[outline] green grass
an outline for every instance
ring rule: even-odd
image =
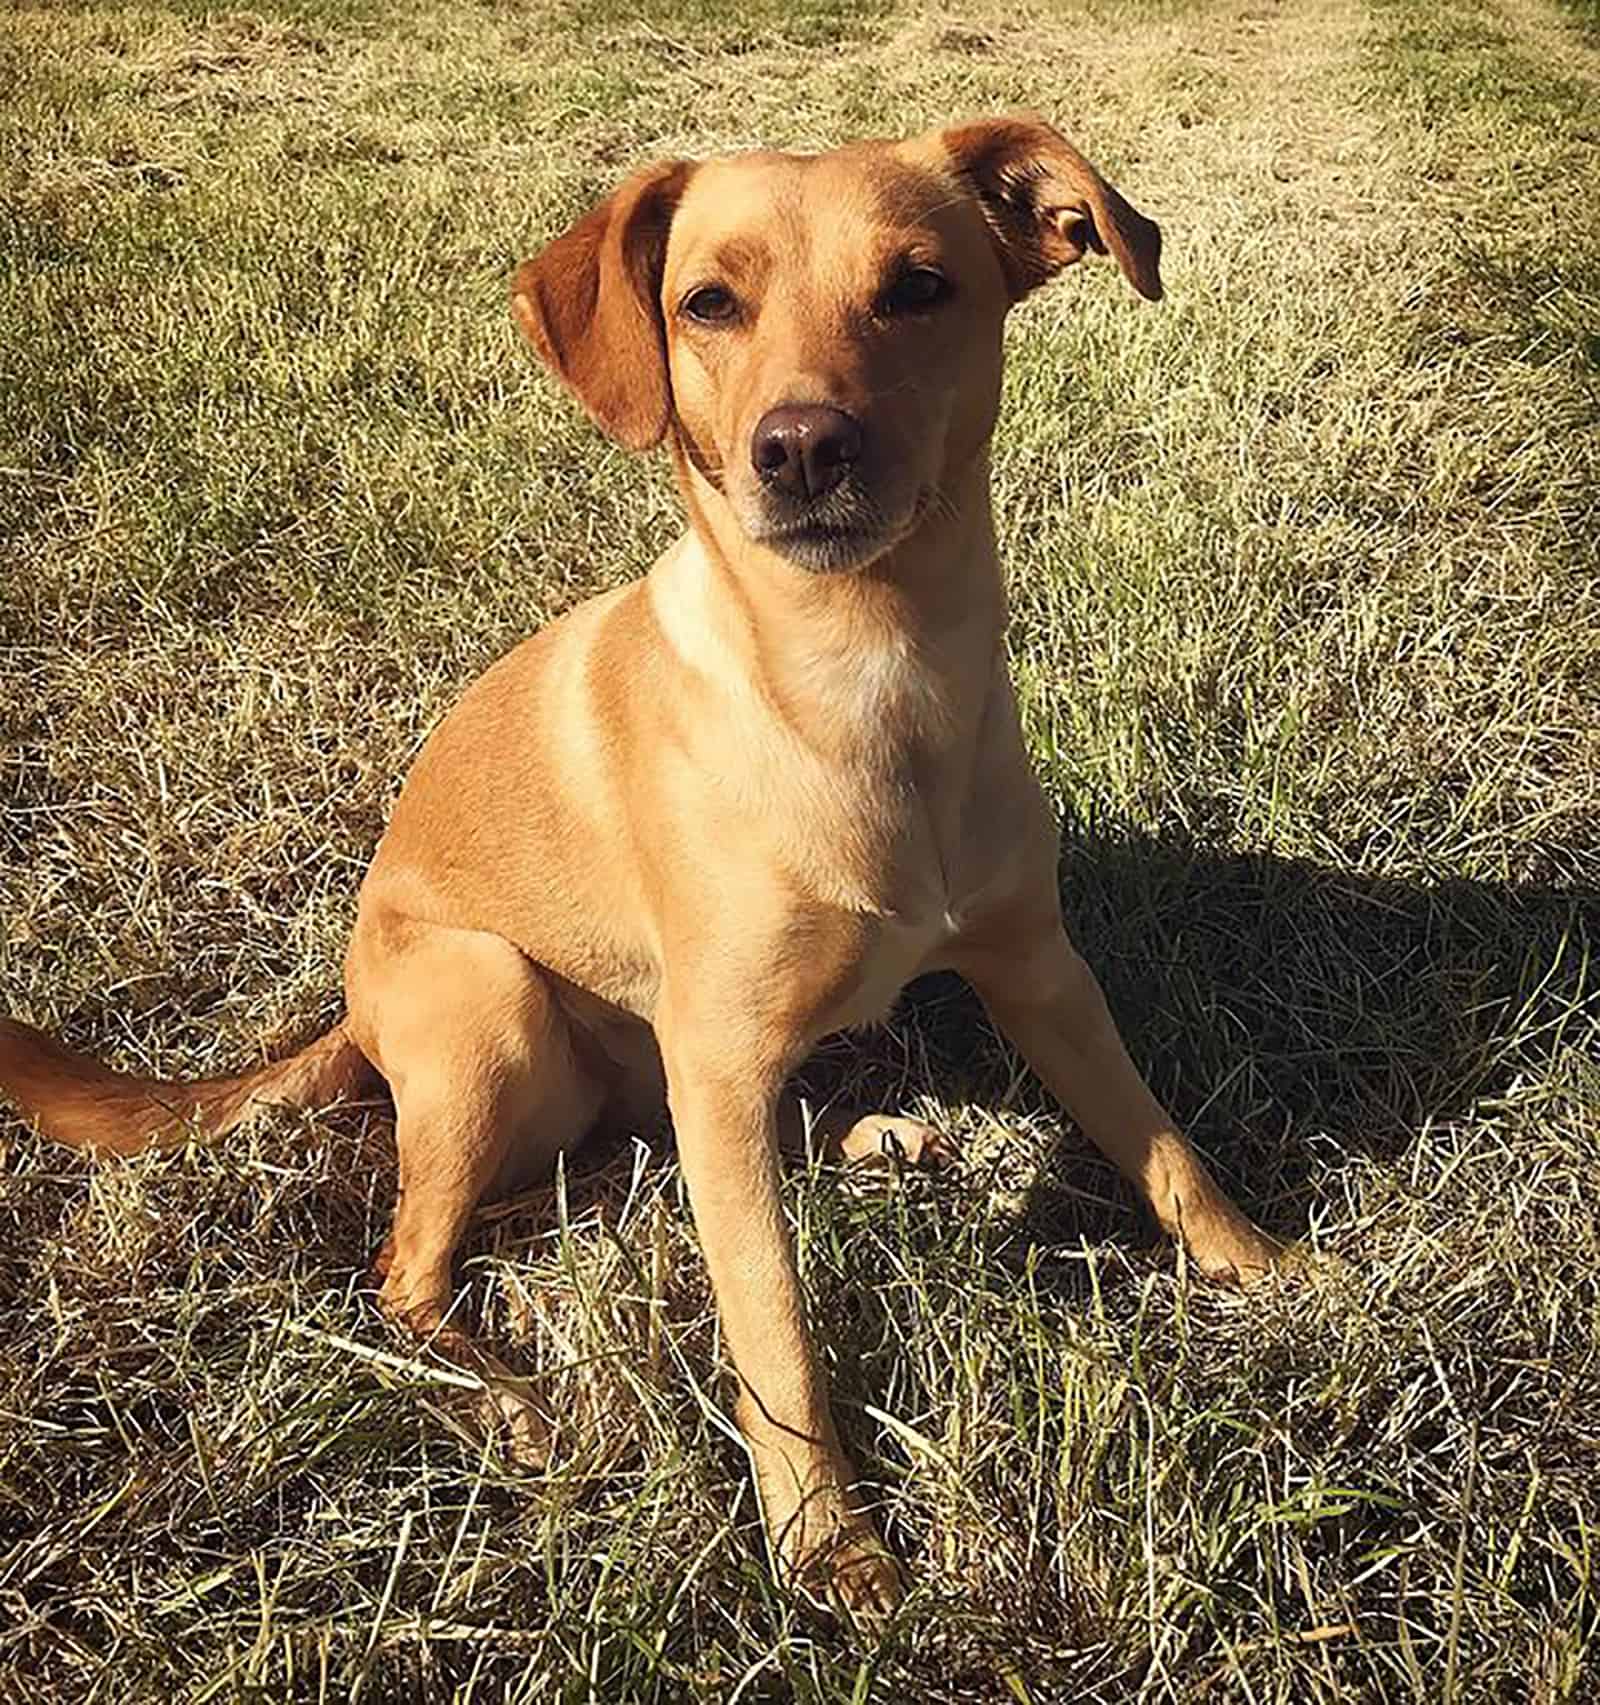
[[[1592,42],[1600,41],[1600,0],[1560,0],[1563,10]]]
[[[206,1152],[94,1166],[6,1125],[0,1161],[0,1693],[32,1700],[1021,1701],[1586,1701],[1600,1630],[1600,970],[1600,77],[1592,5],[1476,0],[912,8],[757,1],[391,7],[269,0],[251,11],[84,2],[7,11],[0,36],[0,1006],[128,1065],[192,1074],[246,1059],[333,1014],[355,887],[416,744],[473,674],[541,620],[643,569],[678,525],[664,470],[604,446],[519,347],[504,301],[510,266],[640,159],[762,142],[806,146],[1018,104],[1050,111],[1167,232],[1169,300],[1142,309],[1103,266],[1077,273],[1016,315],[995,475],[1028,737],[1068,827],[1064,892],[1137,1056],[1257,1217],[1319,1255],[1313,1274],[1246,1301],[1195,1285],[950,983],[919,987],[884,1033],[825,1047],[806,1083],[936,1116],[962,1139],[957,1173],[872,1192],[827,1166],[797,1167],[789,1199],[846,1429],[919,1590],[883,1645],[864,1645],[782,1599],[768,1579],[693,1227],[661,1133],[585,1156],[559,1188],[482,1219],[462,1271],[497,1348],[547,1375],[571,1427],[557,1471],[534,1480],[487,1458],[428,1371],[397,1355],[363,1284],[394,1190],[383,1109],[274,1121]]]

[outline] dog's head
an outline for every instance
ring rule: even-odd
[[[513,310],[529,340],[608,434],[631,449],[648,449],[670,434],[701,500],[724,503],[744,537],[812,570],[859,568],[897,543],[940,505],[992,432],[999,398],[1001,325],[1009,305],[1091,250],[1112,255],[1139,294],[1158,299],[1160,233],[1048,124],[1022,118],[973,122],[900,143],[866,143],[815,156],[758,153],[708,161],[660,163],[639,173],[516,272]]]

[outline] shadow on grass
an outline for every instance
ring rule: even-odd
[[[1460,1119],[1551,1059],[1569,1030],[1600,1013],[1600,971],[1591,954],[1600,937],[1600,891],[1460,880],[1397,881],[1275,856],[1216,852],[1167,836],[1068,837],[1060,876],[1069,929],[1100,980],[1130,1049],[1159,1095],[1245,1207],[1273,1233],[1290,1240],[1306,1232],[1315,1176],[1355,1153],[1398,1162],[1424,1125]],[[979,1002],[956,977],[939,975],[912,984],[889,1031],[831,1045],[807,1071],[807,1087],[822,1099],[841,1090],[886,1108],[925,1089],[1004,1114],[1048,1105],[1043,1091],[996,1042]],[[1076,1247],[1083,1238],[1152,1244],[1155,1231],[1130,1209],[1134,1197],[1083,1140],[1062,1141],[1034,1183],[1024,1215],[1029,1240]]]
[[[1217,852],[1177,838],[1132,834],[1067,836],[1061,864],[1063,903],[1073,937],[1100,980],[1130,1050],[1156,1091],[1238,1199],[1266,1228],[1289,1240],[1306,1231],[1316,1177],[1354,1154],[1398,1162],[1425,1124],[1457,1120],[1549,1061],[1560,1045],[1600,1018],[1600,889],[1443,879],[1433,882],[1380,878],[1272,855]],[[997,1040],[977,999],[957,976],[942,973],[911,984],[889,1026],[827,1042],[800,1073],[801,1090],[815,1100],[898,1110],[929,1094],[1006,1118],[1051,1106],[1044,1091]],[[1111,1167],[1080,1137],[1059,1142],[1031,1187],[1021,1241],[1076,1249],[1084,1239],[1147,1247],[1157,1238]],[[584,1145],[567,1170],[574,1214],[608,1203],[629,1166],[630,1139],[619,1134]],[[390,1155],[386,1106],[363,1141],[368,1171]],[[370,1202],[361,1232],[346,1222],[335,1239],[355,1261],[374,1232]],[[552,1211],[548,1191],[531,1190],[523,1209],[537,1219]],[[350,1205],[329,1203],[331,1219],[348,1222]]]

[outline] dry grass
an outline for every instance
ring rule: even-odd
[[[957,1175],[865,1192],[828,1167],[798,1167],[789,1198],[847,1429],[920,1590],[882,1647],[868,1648],[781,1600],[768,1581],[693,1230],[660,1132],[591,1154],[559,1188],[483,1217],[463,1273],[498,1345],[553,1381],[568,1426],[548,1478],[510,1474],[456,1423],[450,1386],[384,1335],[363,1286],[394,1184],[382,1108],[271,1123],[210,1152],[92,1167],[8,1125],[0,1177],[0,1693],[36,1700],[182,1700],[1581,1701],[1595,1694],[1600,1382],[1600,579],[1600,243],[1592,207],[1600,117],[1592,0],[1147,3],[922,9],[792,0],[383,7],[352,0],[267,0],[251,13],[90,1],[8,11],[0,43],[0,1004],[129,1064],[193,1073],[234,1061],[330,1014],[353,894],[399,774],[461,685],[524,630],[647,563],[676,525],[663,475],[602,447],[517,350],[503,305],[510,263],[637,159],[761,141],[807,145],[1017,103],[1054,113],[1169,231],[1169,302],[1143,312],[1094,269],[1018,315],[997,473],[1030,738],[1069,823],[1068,900],[1140,1058],[1261,1218],[1318,1253],[1313,1271],[1248,1302],[1194,1286],[993,1041],[959,988],[922,988],[885,1035],[830,1046],[808,1084],[935,1113],[966,1145]]]

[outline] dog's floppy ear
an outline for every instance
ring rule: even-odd
[[[952,169],[972,187],[989,224],[1014,300],[1092,251],[1113,254],[1132,287],[1149,300],[1161,299],[1159,227],[1132,207],[1055,129],[1037,117],[1021,116],[980,121],[944,130],[940,136]]]
[[[669,424],[671,403],[664,327],[658,298],[671,220],[692,167],[685,161],[659,163],[634,175],[578,222],[517,269],[513,284],[512,309],[521,329],[550,368],[563,380],[606,434],[633,451],[659,444]]]

